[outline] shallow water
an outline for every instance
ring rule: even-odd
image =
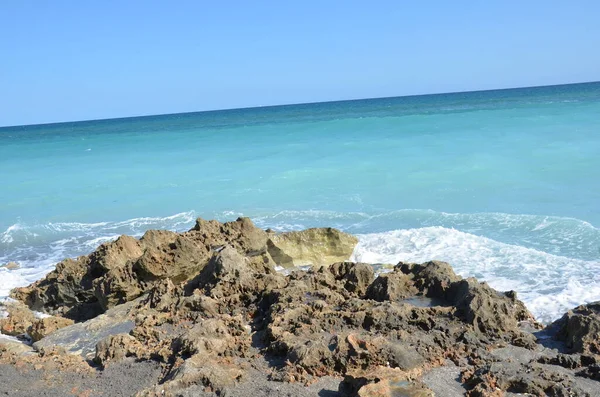
[[[64,257],[85,254],[122,233],[140,235],[148,228],[189,229],[197,216],[229,221],[241,215],[250,216],[260,227],[290,230],[313,226],[333,226],[359,235],[360,242],[353,255],[355,260],[384,263],[437,259],[449,261],[461,275],[482,278],[498,289],[515,289],[534,313],[547,322],[574,305],[600,298],[600,181],[597,176],[600,169],[600,83],[578,85],[302,105],[0,129],[0,262],[17,261],[23,266],[17,270],[0,269],[0,296],[5,296],[10,288],[39,279]]]

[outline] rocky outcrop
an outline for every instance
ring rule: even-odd
[[[310,385],[323,379],[338,379],[338,396],[430,396],[434,394],[424,377],[434,369],[451,363],[461,375],[458,388],[473,396],[495,396],[510,391],[542,395],[591,395],[589,384],[579,382],[597,379],[597,309],[595,304],[573,310],[555,326],[573,354],[566,354],[542,348],[531,331],[541,328],[513,291],[497,292],[486,284],[456,275],[448,263],[434,261],[421,264],[400,263],[385,274],[376,275],[369,264],[347,262],[348,248],[354,240],[328,228],[280,237],[256,228],[247,218],[228,223],[199,220],[193,229],[182,234],[150,230],[139,241],[128,236],[104,245],[87,257],[64,261],[44,280],[12,294],[35,307],[80,320],[97,313],[93,318],[58,329],[34,344],[38,356],[79,357],[72,363],[93,363],[106,371],[127,361],[160,363],[162,371],[154,386],[138,391],[139,396],[170,395],[229,395],[243,384],[251,385],[242,395],[261,395],[261,390],[277,390],[254,382],[257,373],[265,374],[266,382],[279,382],[284,391],[288,384]],[[278,273],[275,265],[304,264],[288,258],[317,258],[318,249],[331,263],[311,262],[314,267]],[[50,329],[57,320],[48,320],[39,328]],[[25,352],[5,353],[12,358]]]
[[[31,337],[32,341],[36,342],[47,336],[60,329],[74,324],[73,320],[62,317],[58,317],[50,316],[48,317],[40,318],[33,322],[31,326],[28,331],[29,336]]]
[[[0,308],[7,313],[6,318],[0,318],[0,333],[14,336],[27,333],[27,332],[36,320],[34,313],[26,306],[19,302],[7,302],[9,303],[0,304]]]
[[[168,279],[175,283],[187,281],[197,276],[208,264],[213,253],[229,246],[246,258],[251,265],[261,266],[261,271],[272,272],[277,265],[287,267],[294,264],[309,264],[319,265],[348,259],[357,241],[355,237],[330,228],[278,234],[270,233],[255,227],[248,218],[240,218],[234,222],[222,223],[199,219],[190,231],[183,233],[154,230],[147,231],[140,240],[127,236],[121,236],[116,241],[103,244],[90,255],[62,261],[46,278],[26,287],[13,290],[12,297],[25,303],[32,309],[62,316],[78,321],[83,321],[96,316],[117,305],[133,300],[163,280]]]
[[[577,307],[569,311],[560,319],[549,327],[556,330],[555,338],[566,343],[566,347],[572,352],[577,353],[596,355],[600,355],[600,302],[595,302]]]
[[[18,302],[9,302],[0,305],[0,310],[6,311],[6,318],[0,318],[0,333],[7,335],[17,336],[22,335],[28,335],[34,342],[39,340],[55,331],[59,329],[73,324],[72,320],[61,317],[48,316],[38,317],[26,306],[22,303]]]
[[[39,351],[55,349],[61,349],[70,354],[75,355],[80,355],[83,359],[88,360],[94,359],[96,352],[96,346],[99,342],[112,335],[124,333],[129,333],[135,326],[133,309],[137,301],[126,304],[120,305],[110,310],[105,313],[85,322],[75,324],[59,329],[36,342],[33,346]]]

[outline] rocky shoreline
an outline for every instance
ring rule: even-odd
[[[11,291],[14,301],[1,306],[0,332],[10,335],[30,335],[33,345],[0,338],[0,394],[15,396],[122,396],[461,396],[501,396],[519,393],[537,396],[600,396],[600,301],[576,308],[545,328],[537,322],[513,291],[497,292],[484,283],[456,275],[448,263],[433,261],[421,264],[401,263],[392,265],[389,272],[377,275],[370,264],[347,262],[358,240],[353,236],[328,228],[278,234],[256,228],[247,217],[226,223],[199,219],[189,232],[147,231],[140,240],[126,236],[102,245],[90,255],[61,261],[47,277],[29,286]],[[48,314],[35,316],[31,310]]]

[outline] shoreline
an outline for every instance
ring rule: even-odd
[[[600,392],[598,331],[583,324],[600,324],[600,303],[578,307],[544,330],[513,291],[498,293],[486,284],[456,275],[450,265],[442,262],[398,263],[387,272],[376,275],[371,265],[347,262],[359,241],[355,237],[327,227],[282,233],[261,230],[245,217],[229,223],[199,220],[189,232],[147,231],[141,239],[124,236],[104,244],[89,255],[60,262],[57,269],[33,285],[13,290],[10,296],[27,304],[4,304],[9,316],[0,321],[0,328],[14,332],[28,331],[36,341],[31,348],[0,340],[0,364],[7,374],[0,391],[16,396],[40,392],[39,379],[53,379],[42,395],[94,395],[103,391],[115,395],[320,395],[339,396],[392,395],[428,396],[435,392],[447,395],[492,396],[498,390],[533,393],[564,392],[584,396]],[[30,309],[46,312],[49,316],[36,319]],[[127,377],[138,379],[127,387]]]

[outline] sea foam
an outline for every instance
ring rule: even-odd
[[[529,309],[541,322],[548,322],[557,318],[567,310],[580,304],[600,299],[600,262],[575,259],[546,253],[535,249],[503,243],[457,230],[440,227],[426,227],[422,228],[359,235],[359,242],[353,254],[352,260],[372,263],[423,262],[435,259],[450,262],[457,273],[465,277],[475,277],[481,281],[486,281],[493,287],[499,290],[516,290]]]

